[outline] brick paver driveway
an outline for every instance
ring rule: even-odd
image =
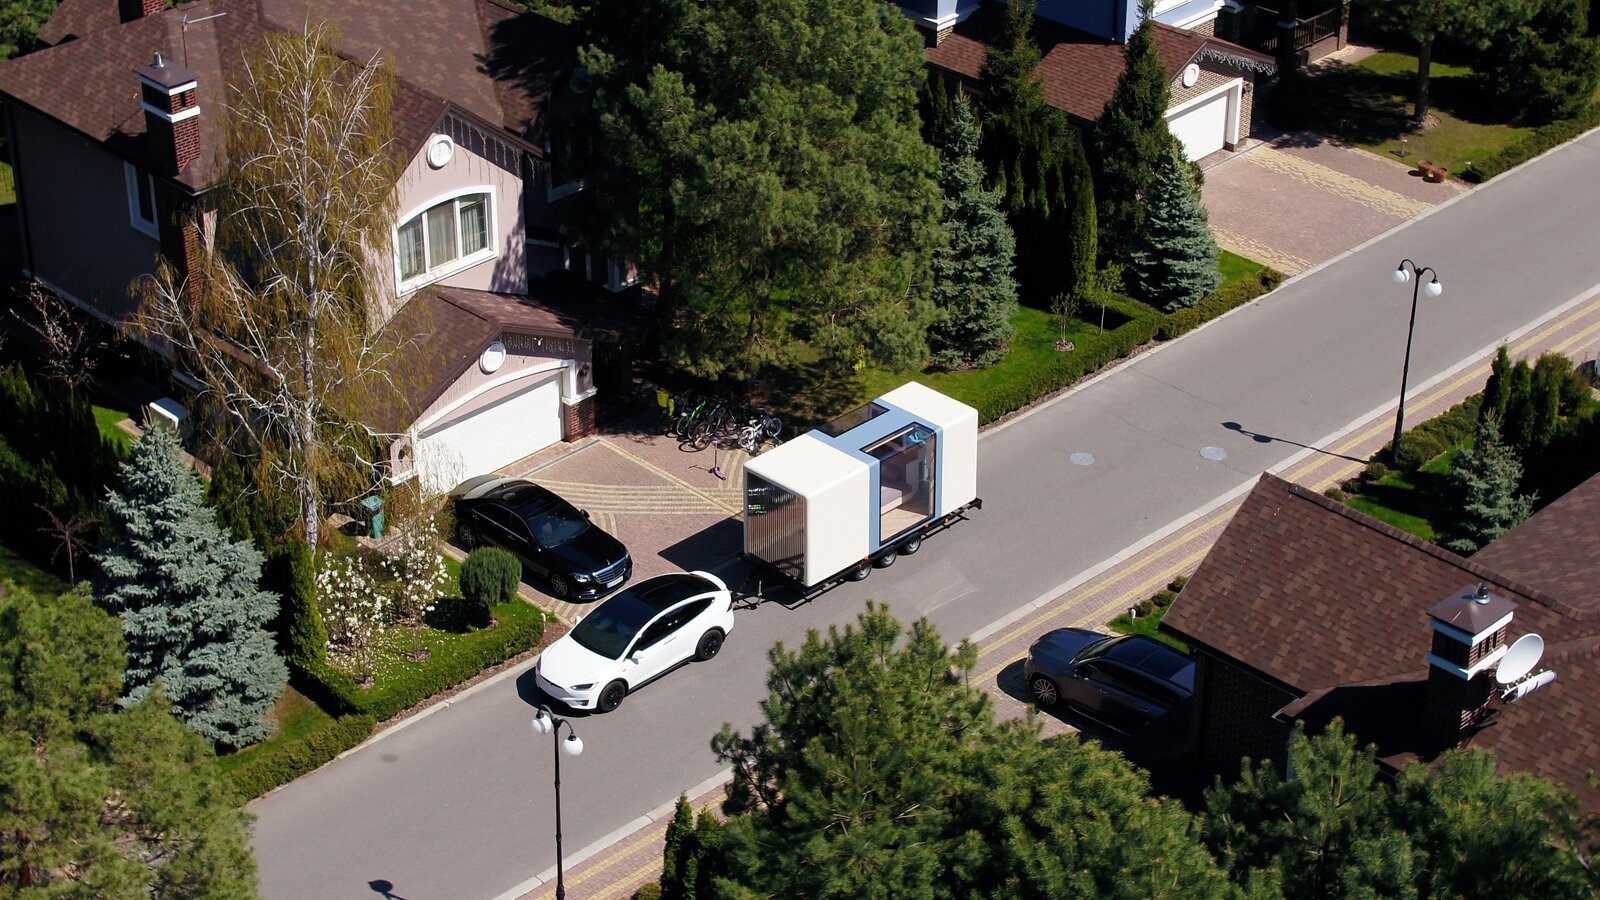
[[[1299,132],[1281,135],[1253,148],[1227,157],[1207,169],[1203,197],[1217,241],[1224,248],[1293,275],[1329,259],[1468,189],[1464,183],[1452,179],[1440,184],[1425,183],[1410,164]]]

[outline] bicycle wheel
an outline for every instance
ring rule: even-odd
[[[702,450],[709,446],[714,436],[713,429],[709,421],[702,420],[694,426],[690,442],[695,449]]]
[[[768,414],[763,416],[763,427],[767,435],[775,440],[780,437],[782,429],[782,422],[778,417]]]

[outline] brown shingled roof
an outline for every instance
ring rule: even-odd
[[[1500,540],[1468,561],[1309,490],[1267,474],[1261,478],[1162,621],[1161,629],[1264,675],[1302,696],[1278,713],[1317,729],[1338,715],[1363,742],[1376,743],[1379,757],[1394,766],[1435,753],[1419,731],[1431,640],[1428,609],[1480,580],[1495,594],[1517,603],[1507,640],[1535,631],[1545,637],[1548,649],[1540,665],[1558,671],[1558,682],[1517,703],[1494,705],[1488,720],[1468,735],[1468,745],[1492,750],[1504,768],[1531,772],[1572,788],[1591,811],[1600,811],[1600,791],[1585,780],[1600,747],[1600,726],[1591,712],[1600,693],[1600,615],[1594,614],[1593,577],[1578,571],[1595,559],[1589,527],[1600,490],[1599,475]],[[1547,569],[1539,560],[1547,556],[1559,563]],[[1512,574],[1485,565],[1486,557]]]
[[[1097,120],[1113,93],[1125,66],[1124,47],[1106,38],[1066,26],[1042,17],[1036,17],[1032,36],[1044,55],[1036,71],[1043,84],[1047,103],[1081,120]],[[1002,39],[1004,11],[996,4],[983,4],[924,56],[930,65],[974,81],[979,78],[988,46]],[[1233,56],[1269,64],[1271,58],[1214,37],[1154,22],[1153,34],[1158,56],[1170,81],[1208,45]]]
[[[116,2],[67,0],[45,29],[54,38],[76,33],[77,38],[0,65],[0,92],[65,124],[130,159],[144,162],[144,121],[133,66],[148,62],[155,50],[197,72],[203,154],[176,179],[198,191],[215,177],[229,84],[241,75],[244,55],[269,30],[294,30],[322,15],[340,31],[340,53],[361,61],[382,54],[399,76],[394,106],[394,137],[401,154],[415,152],[449,106],[519,139],[534,133],[561,78],[575,60],[575,37],[569,28],[503,0],[441,0],[407,8],[402,17],[380,0],[200,0],[125,24],[116,17]]]
[[[80,38],[92,32],[120,23],[119,0],[63,0],[39,31],[38,38],[44,45],[53,45],[70,38]]]

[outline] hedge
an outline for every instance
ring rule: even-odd
[[[1284,278],[1282,274],[1270,268],[1263,268],[1252,278],[1241,278],[1222,287],[1194,306],[1163,315],[1155,338],[1163,341],[1177,337],[1273,290],[1280,285]]]
[[[448,642],[434,649],[425,661],[398,666],[379,683],[370,688],[360,688],[347,675],[324,660],[309,660],[294,664],[290,683],[321,707],[337,714],[361,714],[383,721],[506,660],[535,646],[544,634],[543,614],[519,600],[496,608],[498,626],[455,636]]]
[[[1449,451],[1475,433],[1482,397],[1480,393],[1467,398],[1447,411],[1405,432],[1402,442],[1402,457],[1396,463],[1396,467],[1406,472],[1414,472],[1439,455]],[[1392,441],[1379,452],[1380,457],[1389,458],[1392,450]]]
[[[1156,336],[1161,316],[1152,308],[1125,298],[1114,298],[1105,304],[1108,309],[1126,317],[1127,321],[1113,330],[1083,338],[1073,352],[1058,354],[1050,363],[993,390],[977,404],[981,423],[989,423],[1070,385],[1081,378],[1098,370],[1115,360],[1126,356]]]
[[[1593,104],[1573,118],[1556,121],[1535,130],[1528,137],[1501,150],[1482,160],[1472,161],[1461,175],[1462,179],[1476,183],[1481,183],[1545,152],[1563,144],[1600,125],[1600,104]]]
[[[240,805],[316,769],[369,737],[375,729],[375,719],[369,715],[349,715],[339,718],[299,740],[260,750],[257,755],[224,776],[236,804]]]

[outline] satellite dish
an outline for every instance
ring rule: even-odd
[[[1496,668],[1495,678],[1502,685],[1510,684],[1526,676],[1541,659],[1544,648],[1544,642],[1538,634],[1528,633],[1514,642]]]
[[[1556,681],[1558,674],[1554,671],[1546,670],[1531,678],[1527,679],[1516,685],[1507,689],[1502,698],[1504,702],[1513,702]]]

